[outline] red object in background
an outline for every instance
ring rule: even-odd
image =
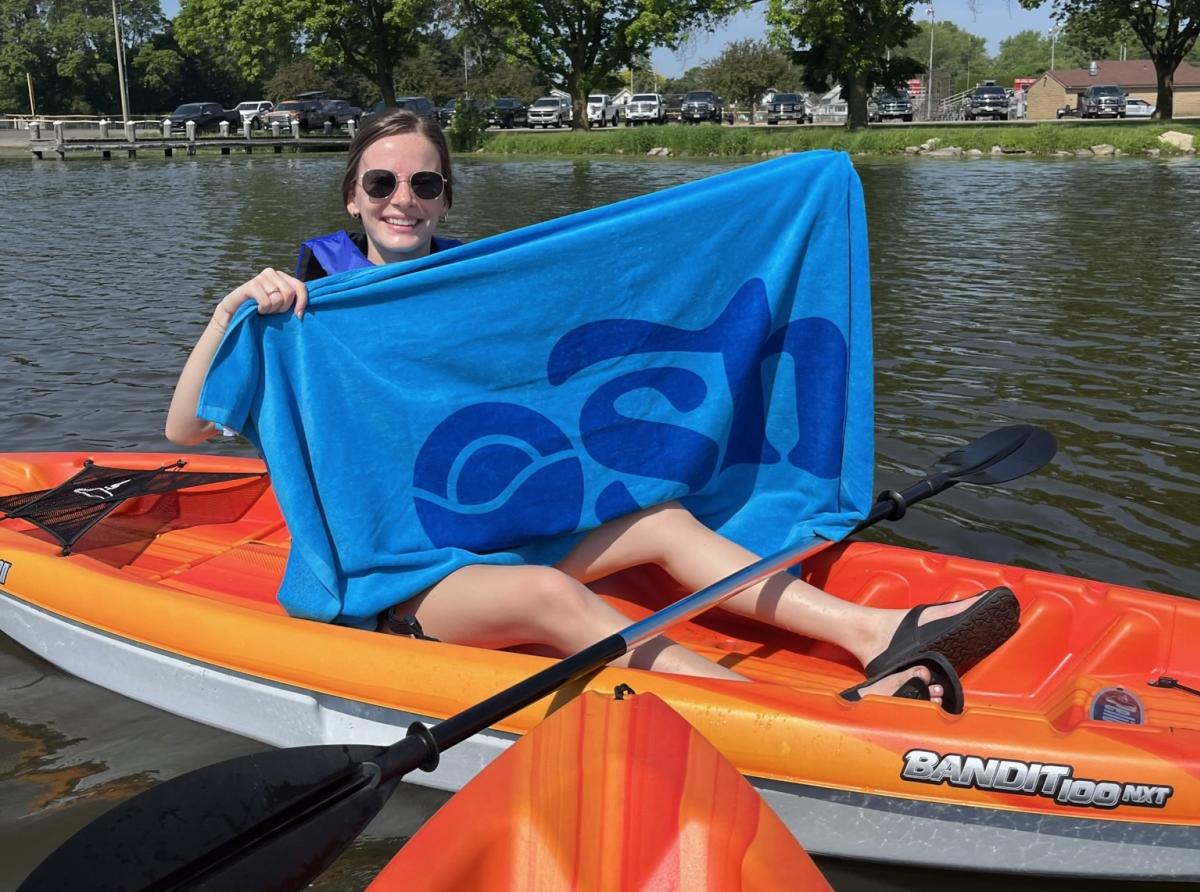
[[[1013,82],[1013,89],[1015,93],[1026,89],[1036,83],[1038,79],[1031,77],[1016,77]]]
[[[920,78],[912,78],[907,81],[907,85],[910,96],[920,96],[923,92],[923,80]]]

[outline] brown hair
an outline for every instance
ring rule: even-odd
[[[346,168],[342,183],[343,204],[348,204],[354,196],[358,175],[357,170],[362,157],[369,146],[381,138],[410,133],[415,133],[425,137],[437,150],[442,168],[440,172],[446,179],[444,194],[447,210],[453,205],[452,182],[450,153],[441,127],[433,120],[420,117],[409,110],[394,108],[371,116],[356,134],[349,147]]]

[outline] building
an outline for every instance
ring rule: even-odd
[[[1119,87],[1132,98],[1144,99],[1153,105],[1157,105],[1157,79],[1151,60],[1126,60],[1122,61],[1101,61],[1095,64],[1098,73],[1092,75],[1089,68],[1051,70],[1040,77],[1027,90],[1026,117],[1031,120],[1055,120],[1057,110],[1065,106],[1076,107],[1078,96],[1091,84],[1112,84]],[[1184,61],[1176,70],[1174,76],[1174,117],[1200,116],[1200,69]]]

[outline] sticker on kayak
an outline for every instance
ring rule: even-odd
[[[0,560],[0,586],[6,582],[7,576],[12,566],[10,562],[2,560]]]
[[[942,755],[928,750],[914,749],[905,754],[901,779],[935,785],[940,784],[984,790],[1047,797],[1061,805],[1113,809],[1123,805],[1163,808],[1174,791],[1171,786],[1107,780],[1093,780],[1074,777],[1074,766],[1037,763],[953,753]]]
[[[1119,687],[1111,687],[1100,690],[1092,701],[1089,713],[1091,720],[1140,725],[1144,723],[1144,711],[1140,700],[1131,692]]]

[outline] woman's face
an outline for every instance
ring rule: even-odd
[[[346,207],[350,213],[361,218],[368,241],[368,259],[377,264],[417,258],[427,254],[440,217],[445,213],[445,194],[429,199],[418,198],[413,194],[409,179],[420,170],[442,173],[438,150],[428,139],[416,132],[379,138],[368,147],[359,162],[354,192]],[[397,185],[392,195],[382,198],[371,198],[363,189],[363,174],[371,170],[387,170],[397,177]]]

